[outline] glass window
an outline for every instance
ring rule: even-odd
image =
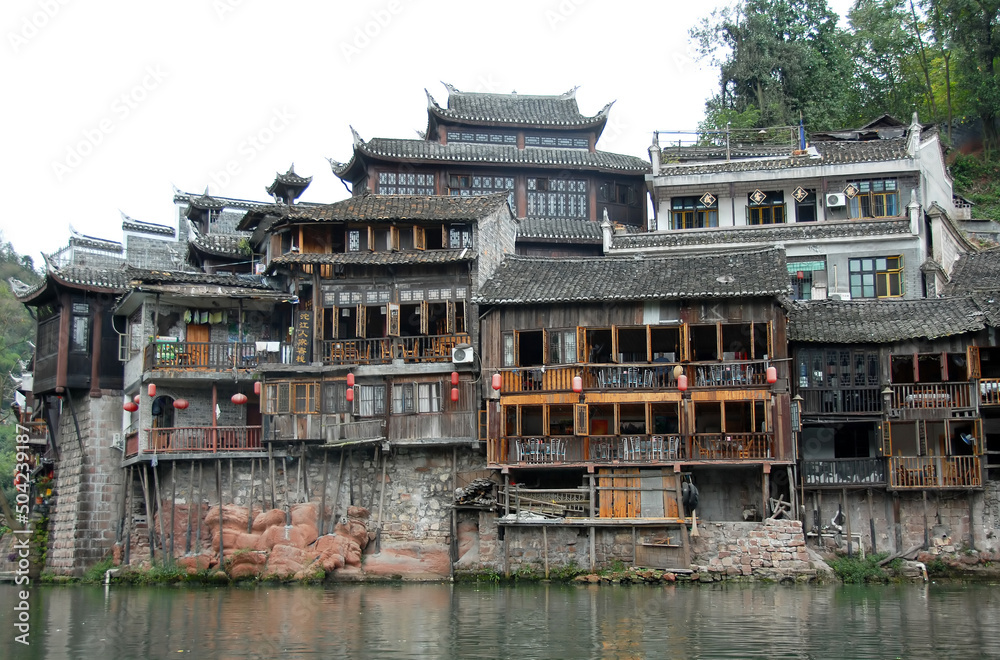
[[[362,385],[356,386],[355,409],[355,414],[360,417],[370,417],[384,415],[385,411],[385,385]]]
[[[422,383],[418,385],[418,412],[422,413],[433,412],[440,412],[441,408],[441,384],[436,382],[434,383]]]
[[[679,197],[671,199],[671,229],[697,229],[718,226],[718,198],[714,200],[711,206],[705,206],[699,198],[693,197]]]
[[[549,338],[549,364],[562,364],[575,363],[577,360],[576,349],[576,330],[557,330],[548,332]]]
[[[897,256],[854,259],[849,260],[849,273],[852,298],[875,298],[898,297],[904,295],[904,288],[902,274],[902,256]]]
[[[71,339],[70,350],[74,351],[85,352],[89,350],[89,316],[73,315],[72,320]]]
[[[393,395],[392,412],[395,414],[406,414],[415,412],[413,384],[411,383],[393,385]]]
[[[583,180],[549,179],[541,178],[528,178],[527,183],[528,190],[527,197],[527,216],[532,217],[553,217],[588,218],[587,191],[587,182]]]
[[[378,194],[435,195],[434,174],[420,174],[412,172],[378,172]]]
[[[899,208],[897,182],[895,179],[879,179],[875,180],[863,180],[849,183],[847,189],[853,188],[858,191],[856,195],[848,200],[850,218],[864,218],[895,217],[899,215]]]
[[[748,195],[748,203],[747,212],[749,225],[781,224],[785,222],[785,208],[783,196],[783,191],[755,191]],[[763,193],[758,196],[758,192]]]

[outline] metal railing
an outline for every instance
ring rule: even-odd
[[[145,453],[203,452],[214,453],[221,452],[262,451],[261,426],[219,426],[217,427],[174,427],[145,429],[146,438],[142,448]]]
[[[980,456],[894,456],[889,458],[888,474],[890,487],[898,489],[947,488],[973,488],[982,486],[982,469]]]
[[[870,457],[866,458],[822,459],[802,460],[802,473],[804,482],[807,486],[864,484],[868,485],[885,484],[886,480],[885,459],[880,457]]]

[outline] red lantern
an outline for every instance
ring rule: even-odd
[[[178,399],[173,402],[173,406],[175,409],[182,410],[189,408],[189,401],[185,399]]]
[[[131,413],[137,411],[139,407],[138,404],[133,401],[129,401],[123,404],[124,410]]]
[[[500,373],[495,373],[491,379],[491,385],[493,390],[499,391],[502,386],[502,378]]]
[[[451,382],[452,386],[457,386],[459,382],[459,374],[456,370],[451,373]]]
[[[137,394],[133,397],[133,402],[138,405],[140,403],[141,399],[141,395]]]
[[[254,384],[254,391],[255,395],[260,395],[261,391],[262,383],[259,381],[255,381]]]
[[[231,401],[237,405],[241,405],[245,404],[248,400],[248,398],[245,394],[238,392],[231,397]]]
[[[451,389],[451,401],[456,403],[459,399],[459,390],[456,386]]]
[[[346,378],[347,382],[347,387],[352,389],[355,385],[355,375],[352,373],[348,373]]]
[[[354,391],[353,387],[351,387],[346,389],[346,399],[349,403],[354,401]]]
[[[797,279],[801,280],[804,279],[804,272],[802,271],[797,271]]]
[[[155,397],[156,395],[156,386],[154,383],[150,383],[147,389],[149,397]]]
[[[679,391],[683,392],[687,390],[688,386],[688,377],[684,374],[682,374],[677,377],[677,387]]]
[[[573,392],[577,393],[581,393],[583,388],[582,376],[574,376],[572,383],[572,388]]]
[[[773,384],[777,382],[777,372],[775,366],[769,366],[766,371],[766,380],[768,384]]]

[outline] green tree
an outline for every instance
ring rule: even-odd
[[[706,122],[721,129],[727,116],[746,116],[748,109],[755,108],[759,111],[758,127],[798,124],[800,115],[813,130],[840,127],[845,118],[850,63],[847,34],[837,26],[838,16],[829,9],[825,0],[741,0],[734,6],[715,11],[690,33],[701,56],[719,67],[721,89],[706,104]]]

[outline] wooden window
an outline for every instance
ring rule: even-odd
[[[676,197],[671,199],[671,229],[688,229],[712,227],[718,227],[718,199],[716,198],[711,206],[705,206],[698,197]]]
[[[903,256],[895,256],[849,259],[849,279],[852,298],[879,298],[900,297],[904,295],[903,267]]]
[[[414,383],[393,384],[392,414],[413,414],[416,410],[414,392]]]
[[[748,194],[747,219],[747,224],[756,225],[781,224],[785,222],[785,206],[783,196],[783,191],[762,191],[764,196],[757,198],[756,191]]]
[[[420,250],[426,250],[426,233],[424,227],[413,227],[413,240],[415,249]]]
[[[967,355],[968,375],[968,379],[976,379],[981,378],[979,347],[977,346],[968,346],[966,351]]]
[[[566,364],[575,363],[577,359],[577,349],[576,345],[577,333],[575,329],[571,330],[552,330],[546,331],[548,338],[547,344],[548,348],[546,360],[546,364]]]
[[[517,333],[514,331],[502,333],[502,367],[512,367],[516,366],[516,348],[517,344],[516,337]]]
[[[589,415],[588,404],[574,404],[574,435],[581,436],[589,435]]]
[[[355,398],[354,415],[361,417],[370,417],[381,416],[385,414],[385,408],[386,388],[384,384],[381,385],[355,385]]]
[[[532,217],[548,217],[585,218],[589,217],[586,180],[530,178],[527,181],[527,216]]]
[[[411,172],[378,172],[378,194],[387,194],[428,195],[435,195],[434,174],[419,174]]]
[[[294,383],[292,386],[292,412],[298,414],[311,414],[319,412],[319,401],[318,394],[319,388],[317,383]]]
[[[356,337],[361,338],[366,337],[367,317],[367,308],[364,304],[359,304],[356,309]]]
[[[347,235],[347,248],[348,252],[359,252],[361,249],[361,244],[360,240],[361,234],[361,230],[348,230]]]
[[[400,308],[399,304],[391,303],[387,303],[388,321],[388,336],[400,336]]]
[[[346,400],[346,381],[332,381],[323,383],[322,392],[322,402],[321,411],[328,414],[339,413],[347,413],[351,412],[352,404]]]
[[[261,407],[264,414],[286,414],[291,412],[290,393],[290,384],[286,382],[282,383],[269,383],[265,385],[264,392],[264,400]]]
[[[441,412],[441,382],[433,382],[431,383],[421,383],[417,384],[417,412],[422,413]]]
[[[430,314],[429,309],[429,305],[427,301],[420,301],[420,334],[425,335],[429,333]]]
[[[873,180],[864,180],[848,183],[848,190],[852,187],[859,192],[848,200],[850,218],[865,218],[894,217],[899,215],[899,208],[897,182],[895,179],[877,179]]]
[[[399,228],[395,227],[389,227],[388,249],[392,251],[400,251],[400,233]]]
[[[448,245],[450,249],[469,248],[473,247],[472,232],[472,228],[468,225],[451,225],[449,228]]]

